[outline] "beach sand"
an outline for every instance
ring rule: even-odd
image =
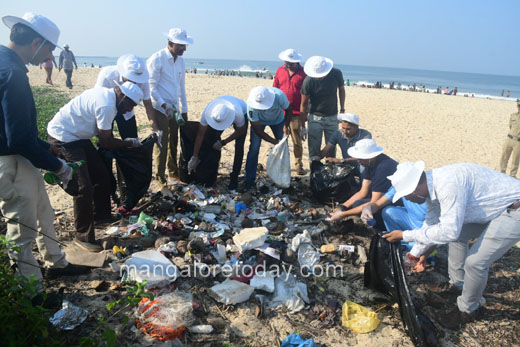
[[[406,161],[425,160],[427,168],[434,168],[448,164],[460,162],[472,162],[496,169],[501,152],[501,147],[507,133],[509,115],[517,110],[515,104],[511,102],[408,92],[393,90],[346,87],[346,110],[360,115],[361,127],[370,131],[375,141],[385,149],[385,153],[400,162]],[[271,86],[272,80],[232,77],[222,77],[188,74],[186,78],[187,95],[190,120],[199,120],[205,105],[215,98],[222,95],[232,95],[246,100],[250,89],[258,85]],[[355,335],[350,341],[354,345],[399,345],[410,346],[411,342],[400,329],[385,321],[376,333]],[[56,87],[72,97],[94,86],[100,68],[78,68],[72,76],[74,87],[70,92],[65,86],[65,74],[54,72],[53,80]],[[72,199],[59,188],[48,186],[49,195],[54,209],[72,217]],[[223,151],[220,173],[226,175],[231,167],[233,158],[233,144],[229,144]],[[32,85],[45,86],[45,72],[35,67],[30,67],[29,77]],[[294,332],[295,328],[281,317],[270,319],[271,327],[275,326],[276,330]],[[244,321],[251,323],[250,311],[239,308],[233,324],[240,324]],[[138,125],[147,125],[147,120],[143,107],[137,107],[136,114]],[[344,341],[343,335],[326,336],[327,345],[343,345],[337,341]],[[263,142],[258,162],[265,164],[267,150],[273,145]],[[243,327],[247,336],[256,334],[255,326],[264,324],[258,321],[251,326]],[[144,139],[151,131],[151,127],[145,127],[140,132],[140,137]],[[308,170],[308,152],[305,144],[304,149],[305,166]],[[152,182],[151,191],[159,189],[157,182]],[[341,290],[347,290],[342,280],[338,284]],[[250,142],[246,139],[246,153]]]

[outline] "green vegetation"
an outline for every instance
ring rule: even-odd
[[[34,87],[32,88],[37,111],[37,115],[38,137],[47,142],[47,123],[51,120],[61,107],[65,105],[70,99],[66,94],[58,90],[47,87]]]

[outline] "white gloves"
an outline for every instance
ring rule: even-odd
[[[313,156],[308,159],[312,162],[313,161],[320,161],[321,159],[321,157],[319,156]]]
[[[303,142],[304,141],[307,139],[308,133],[307,128],[303,127],[302,127],[300,131],[300,135]]]
[[[157,130],[153,133],[157,136],[157,142],[158,146],[162,148],[162,142],[161,144],[163,132],[162,130]]]
[[[361,220],[366,223],[369,221],[374,219],[371,205],[367,205],[362,208],[361,216]]]
[[[73,171],[71,167],[67,165],[66,161],[59,158],[58,159],[62,164],[61,168],[57,171],[55,172],[56,174],[60,179],[62,183],[63,188],[66,189],[68,184],[72,178],[72,175]]]
[[[343,211],[339,210],[336,210],[331,216],[331,220],[333,221],[337,221],[343,219]]]
[[[175,109],[171,107],[168,107],[168,105],[165,109],[165,113],[168,118],[170,119],[174,119]]]
[[[214,150],[218,150],[220,151],[222,149],[223,145],[221,141],[220,140],[218,141],[213,144],[213,148]]]
[[[192,156],[188,163],[188,173],[195,172],[196,170],[197,165],[201,162],[200,161],[198,158],[199,157]]]
[[[140,147],[142,144],[138,138],[125,138],[124,141],[130,142],[132,143],[131,147]]]

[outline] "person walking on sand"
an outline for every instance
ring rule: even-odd
[[[302,119],[308,119],[308,137],[309,157],[318,156],[321,148],[322,138],[324,134],[326,143],[328,143],[333,135],[338,129],[338,123],[337,119],[338,109],[338,96],[339,94],[340,113],[345,113],[345,91],[343,75],[340,70],[333,67],[333,62],[331,59],[319,56],[313,56],[308,59],[304,66],[304,70],[307,75],[302,86],[302,99],[300,111]],[[331,157],[335,157],[336,152],[335,148],[330,152]]]
[[[57,158],[59,151],[57,147],[38,139],[37,120],[37,112],[25,65],[29,63],[36,65],[52,57],[52,51],[57,47],[60,31],[55,23],[42,15],[27,13],[22,17],[6,16],[1,19],[10,30],[10,43],[6,46],[0,45],[0,96],[2,103],[0,110],[0,122],[2,126],[0,130],[0,212],[8,219],[6,236],[8,240],[14,241],[19,248],[18,252],[9,251],[9,257],[16,265],[16,272],[27,278],[34,276],[36,280],[41,281],[43,277],[39,265],[32,252],[34,240],[47,268],[46,276],[74,275],[86,272],[84,268],[75,266],[68,263],[58,243],[53,223],[55,216],[39,169],[54,171],[65,185],[72,179],[72,170],[65,161]]]
[[[510,172],[510,176],[515,177],[517,176],[517,174],[520,162],[520,102],[517,102],[517,112],[511,114],[509,124],[509,132],[503,146],[502,153],[500,161],[500,171],[505,174],[507,168],[509,159],[511,158],[512,164]]]
[[[55,68],[57,65],[55,59],[53,55],[51,55],[51,58],[47,59],[40,64],[40,68],[41,70],[42,66],[46,73],[46,83],[50,85],[53,85],[52,78],[53,64]]]
[[[303,151],[302,141],[305,141],[307,137],[307,130],[305,127],[305,120],[300,116],[301,94],[301,89],[303,82],[307,76],[304,71],[300,63],[303,59],[302,55],[293,49],[287,49],[279,54],[279,59],[284,61],[284,65],[278,68],[273,83],[273,87],[280,89],[287,97],[291,105],[293,115],[289,125],[294,151],[294,155],[296,162],[296,170],[299,175],[304,175],[305,171],[303,167],[302,159]]]
[[[66,75],[66,85],[70,90],[73,87],[71,79],[73,70],[73,64],[77,71],[77,66],[75,57],[72,51],[69,50],[69,46],[70,45],[66,44],[62,47],[65,49],[61,51],[59,58],[59,72],[63,68]]]
[[[179,173],[177,155],[179,128],[174,116],[176,111],[180,111],[184,121],[188,121],[188,109],[185,85],[185,77],[186,73],[185,64],[182,56],[186,50],[187,46],[194,43],[193,38],[187,35],[186,30],[172,27],[167,35],[168,40],[167,47],[153,54],[147,61],[147,65],[150,76],[149,82],[153,107],[155,111],[155,118],[162,133],[162,138],[159,146],[154,149],[155,153],[156,175],[161,184],[166,184],[165,170],[167,163],[170,179],[179,179]]]

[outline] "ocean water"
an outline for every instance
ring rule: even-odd
[[[487,97],[496,99],[515,100],[520,97],[520,76],[510,76],[470,73],[409,69],[360,66],[336,64],[335,67],[342,71],[345,81],[349,79],[352,84],[374,84],[379,81],[386,85],[393,81],[396,86],[399,82],[404,87],[411,86],[415,83],[418,87],[422,84],[428,89],[433,91],[439,86],[444,90],[447,86],[451,91],[454,87],[458,87],[458,95],[466,94],[470,97],[473,93],[476,97]],[[207,68],[209,74],[219,70],[227,70],[240,71],[243,76],[253,76],[258,72],[262,77],[274,74],[282,62],[277,61],[238,60],[189,58],[185,57],[186,68],[191,71],[195,68],[199,74],[205,73]],[[116,65],[117,57],[76,56],[78,66],[92,66]],[[501,97],[501,90],[504,90],[504,97]],[[509,90],[511,98],[506,98]]]

